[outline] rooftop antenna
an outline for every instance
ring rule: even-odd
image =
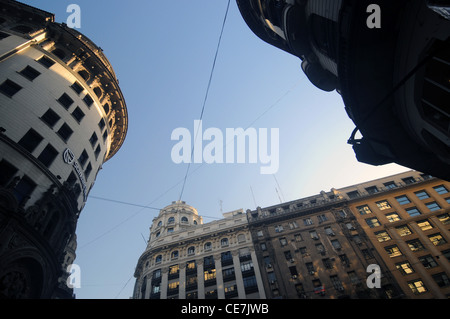
[[[274,178],[279,190],[280,190],[281,194],[281,196],[283,199],[283,203],[284,201],[284,195],[280,186],[276,178],[275,174],[272,174],[272,175]],[[282,199],[281,199],[279,194],[278,193],[278,189],[277,191],[278,196],[280,199],[280,204],[282,201]]]
[[[275,187],[276,192],[278,196],[280,203],[280,204],[283,203],[282,199],[281,198],[277,188]]]
[[[141,235],[146,245],[147,245],[148,242],[147,241],[142,233],[141,234]]]
[[[254,203],[255,207],[257,207],[256,201],[255,198],[252,187],[250,185],[250,191],[251,189],[252,196]]]
[[[222,206],[223,202],[222,200],[219,200],[220,209],[220,213],[223,214],[223,204]]]

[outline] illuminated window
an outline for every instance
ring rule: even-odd
[[[437,234],[429,235],[428,237],[433,244],[435,246],[439,246],[444,244],[447,243],[447,242],[440,233],[435,233]]]
[[[398,247],[399,246],[393,245],[391,246],[389,246],[385,247],[385,251],[388,253],[389,257],[393,258],[394,257],[401,256],[402,254],[402,253]]]
[[[374,233],[376,237],[379,242],[383,242],[386,241],[391,240],[391,238],[387,231],[383,230],[383,231],[376,232]]]
[[[397,232],[400,236],[404,236],[412,234],[412,232],[408,226],[407,225],[404,225],[396,227],[395,228]]]
[[[423,283],[422,280],[418,279],[418,280],[408,282],[408,285],[414,294],[421,294],[427,292],[427,289]]]
[[[376,202],[376,204],[380,210],[385,210],[391,208],[391,206],[387,200],[381,200],[383,201]]]
[[[373,228],[381,225],[378,219],[374,217],[375,218],[370,218],[365,220],[367,224],[370,228]]]
[[[392,213],[390,213],[385,215],[389,222],[393,222],[401,220],[401,217],[397,214],[399,213],[394,212]]]
[[[358,211],[361,215],[364,215],[372,213],[372,212],[369,207],[368,205],[364,205],[356,207]]]
[[[416,252],[424,250],[425,248],[422,243],[421,243],[419,239],[412,239],[414,240],[407,241],[408,247],[412,250],[410,251]]]
[[[413,268],[409,262],[410,261],[403,261],[395,264],[397,269],[403,274],[401,275],[407,275],[415,272]]]
[[[422,231],[425,231],[433,228],[433,227],[430,222],[426,219],[425,220],[417,221],[418,226],[420,227]]]
[[[445,225],[449,225],[450,223],[450,215],[448,213],[444,213],[446,214],[443,214],[436,217]]]

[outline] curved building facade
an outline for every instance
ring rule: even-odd
[[[100,48],[84,35],[64,24],[56,23],[52,14],[15,1],[0,1],[0,224],[0,298],[73,298],[71,289],[65,285],[66,271],[64,267],[74,261],[76,243],[75,232],[78,218],[102,165],[116,153],[124,142],[128,125],[127,108],[112,67]]]
[[[198,215],[197,210],[182,201],[176,201],[161,210],[158,216],[154,219],[150,229],[150,236],[147,247],[139,259],[135,271],[136,282],[133,295],[134,299],[227,299],[266,298],[260,272],[248,226],[247,218],[241,209],[224,214],[224,219],[203,224],[202,217]]]

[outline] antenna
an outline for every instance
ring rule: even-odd
[[[272,174],[272,175],[274,178],[279,190],[280,190],[281,194],[282,199],[283,197],[283,203],[284,201],[284,195],[280,186],[276,178],[275,174]],[[282,201],[279,194],[278,193],[278,189],[277,192],[278,196],[280,199],[280,204]]]
[[[280,203],[283,203],[277,188],[275,187],[276,192],[278,196]]]
[[[223,214],[223,204],[222,206],[223,202],[222,200],[219,200],[220,210],[221,214]]]
[[[141,235],[146,245],[147,245],[147,241],[142,233],[141,234]]]
[[[255,198],[252,187],[250,185],[250,188],[252,195],[255,207],[257,207],[256,201]]]

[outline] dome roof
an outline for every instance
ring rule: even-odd
[[[160,216],[166,213],[183,212],[187,213],[191,213],[198,216],[198,214],[197,210],[193,207],[187,204],[183,201],[177,200],[178,201],[174,201],[169,205],[160,210],[159,216]]]

